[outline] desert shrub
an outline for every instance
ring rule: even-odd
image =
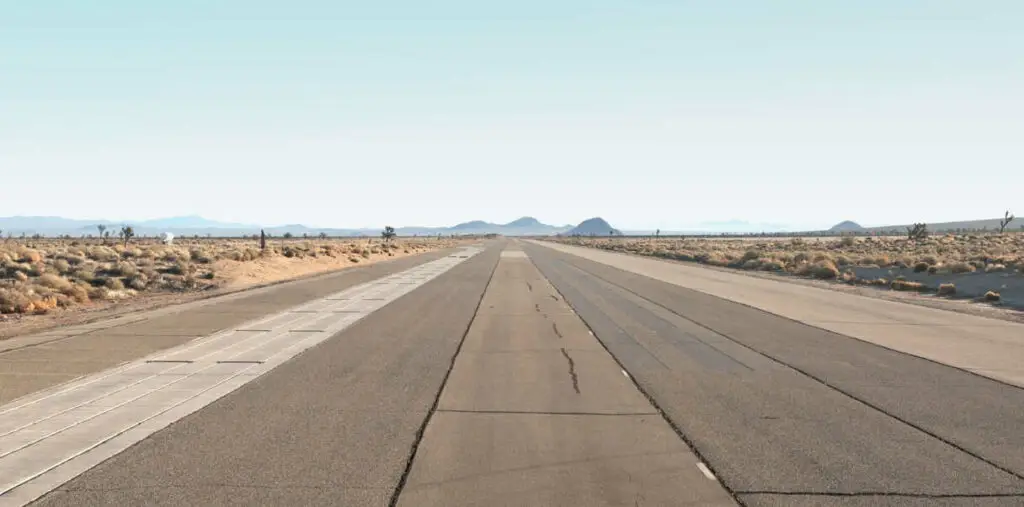
[[[810,273],[814,278],[821,279],[836,279],[839,275],[839,271],[835,264],[827,260],[822,260],[812,265],[810,269]]]
[[[85,282],[92,282],[96,276],[94,270],[89,266],[82,266],[72,272],[70,276],[72,279],[81,280]]]
[[[841,239],[840,244],[841,246],[846,247],[850,247],[855,246],[857,242],[855,237],[851,236],[846,236]]]
[[[116,251],[110,247],[97,245],[88,249],[87,256],[89,259],[101,262],[112,262],[118,260],[120,257]]]
[[[939,267],[938,265],[932,265],[927,268],[927,272],[930,274],[934,274],[938,273]]]
[[[354,256],[350,256],[349,255],[348,260],[353,263],[357,263],[359,262],[359,258]]]
[[[371,251],[366,249],[362,249],[361,254],[362,257],[366,259],[369,259],[371,256]]]
[[[984,300],[992,302],[1000,301],[1001,297],[1000,293],[993,291],[988,291],[984,296]]]
[[[976,269],[973,265],[961,261],[949,265],[948,267],[951,273],[957,274],[970,273],[974,272]]]
[[[135,290],[141,291],[146,289],[149,282],[149,279],[146,274],[140,272],[132,276],[127,279],[127,286]]]
[[[118,262],[110,271],[111,274],[127,277],[135,276],[139,271],[137,267],[133,264],[129,262]]]
[[[193,247],[190,251],[190,260],[203,264],[209,264],[215,260],[213,256],[206,251],[202,249],[197,247]]]
[[[30,309],[31,301],[27,296],[20,291],[15,289],[6,289],[0,288],[0,313],[8,314],[19,313],[25,313]]]
[[[918,291],[923,289],[923,284],[919,282],[908,281],[906,280],[898,279],[891,282],[890,286],[893,290],[904,291]]]
[[[77,303],[84,303],[89,301],[88,285],[74,283],[66,290],[63,293]]]
[[[162,254],[160,258],[163,262],[174,264],[175,263],[191,260],[190,254],[182,252],[176,249],[166,249]]]
[[[120,278],[114,277],[109,277],[105,279],[104,284],[105,287],[110,290],[122,290],[125,288],[124,284]]]
[[[185,260],[179,260],[166,268],[166,272],[171,274],[178,275],[185,275],[189,274],[195,270],[194,266],[189,262]]]
[[[945,283],[939,285],[938,292],[938,296],[951,296],[956,294],[956,288],[955,284],[951,283]]]
[[[990,264],[986,265],[984,270],[986,273],[995,272],[1003,272],[1007,270],[1006,266],[1002,264]]]
[[[60,258],[53,260],[52,266],[55,271],[59,274],[63,275],[68,273],[71,268],[70,264],[67,260]]]
[[[800,264],[810,261],[810,256],[805,252],[800,252],[795,254],[792,259],[792,263],[796,264]]]
[[[24,272],[19,270],[14,272],[13,275],[14,280],[18,281],[19,282],[25,282],[29,279],[28,275]]]
[[[104,286],[93,286],[88,289],[88,295],[91,300],[103,301],[109,299],[109,289]]]
[[[36,250],[29,248],[21,248],[18,252],[18,261],[24,263],[37,263],[42,262],[43,258],[42,254]]]
[[[926,272],[931,266],[926,262],[922,261],[915,264],[914,265],[914,272],[917,273]]]
[[[42,286],[61,291],[67,290],[72,286],[72,282],[64,278],[54,274],[47,273],[40,276],[36,281],[36,283]]]
[[[142,257],[143,253],[142,249],[135,247],[130,247],[121,250],[120,254],[123,259],[129,259]]]

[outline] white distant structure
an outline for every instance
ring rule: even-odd
[[[161,238],[162,242],[166,245],[171,245],[173,241],[174,235],[169,232],[165,232],[161,234]]]

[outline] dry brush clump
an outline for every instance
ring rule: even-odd
[[[179,239],[169,246],[156,239],[136,238],[127,243],[98,239],[56,239],[0,240],[0,313],[38,314],[85,303],[126,299],[146,294],[208,290],[218,285],[217,267],[233,263],[257,262],[263,259],[283,258],[288,262],[303,262],[307,259],[328,258],[345,264],[378,256],[394,256],[396,252],[415,253],[454,246],[457,240],[425,238],[399,238],[385,242],[378,238],[300,239],[284,240],[269,237],[266,249],[260,250],[258,241],[248,239]]]

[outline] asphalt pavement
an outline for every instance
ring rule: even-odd
[[[1024,506],[1024,389],[747,306],[532,243],[501,240],[487,243],[489,248],[361,319],[336,335],[80,475],[38,500],[35,505],[630,505],[885,506]]]

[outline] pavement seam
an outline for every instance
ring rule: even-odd
[[[904,419],[888,411],[804,370],[744,343],[726,334],[711,328],[631,290],[584,269],[576,267],[580,270],[589,273],[590,275],[678,316],[700,327],[717,334],[749,350],[783,366],[791,369],[822,385],[886,416],[918,431],[1018,479],[1024,480],[1024,474],[997,463],[915,423]],[[844,335],[821,329],[840,338],[851,338]],[[748,306],[748,307],[774,316],[769,312]],[[944,364],[931,361],[936,364],[964,371]],[[802,325],[807,324],[791,319],[786,319]],[[864,343],[873,344],[862,340],[857,340]],[[904,354],[916,357],[920,357],[910,354]],[[712,295],[708,297],[717,297]]]
[[[599,344],[626,375],[628,379],[633,385],[647,400],[661,418],[698,459],[699,462],[703,462],[712,472],[716,477],[720,477],[720,475],[696,446],[682,431],[680,427],[671,419],[650,393],[641,386],[633,374],[629,374],[623,363],[616,357],[602,340],[598,339]],[[546,279],[552,287],[561,297],[565,304],[569,306],[588,330],[592,336],[598,337],[593,328],[558,288],[552,279],[544,272],[539,264],[531,256],[531,261]],[[746,505],[731,487],[723,481],[719,480],[718,483],[738,505]]]
[[[458,356],[462,349],[473,323],[477,318],[485,296],[492,282],[500,260],[500,255],[495,260],[486,284],[484,286],[472,317],[469,321],[456,349],[451,358],[450,363],[438,390],[432,405],[421,425],[416,432],[412,448],[403,471],[388,504],[389,507],[396,507],[401,494],[407,482],[420,445],[428,425],[437,411],[439,403]],[[486,252],[482,252],[478,255],[482,255]]]
[[[538,411],[491,410],[476,410],[454,409],[439,409],[435,412],[446,413],[473,414],[514,415],[528,415],[551,416],[601,416],[620,417],[624,416],[629,417],[658,415],[656,411],[652,410],[644,412],[620,412],[610,413],[588,412],[560,412]]]

